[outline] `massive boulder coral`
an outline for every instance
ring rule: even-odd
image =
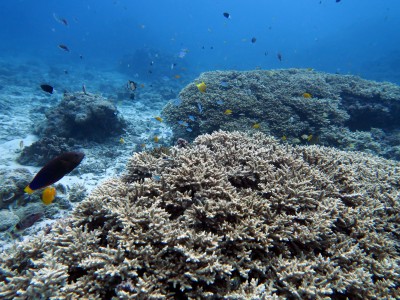
[[[359,150],[381,155],[387,158],[400,160],[400,117],[400,87],[394,84],[364,80],[356,76],[332,74],[303,69],[261,70],[241,72],[237,71],[216,71],[203,73],[192,83],[186,86],[179,95],[181,101],[175,101],[166,105],[162,112],[166,121],[174,130],[175,136],[191,140],[200,134],[210,133],[216,130],[241,130],[260,131],[288,141],[294,144],[316,143],[327,146],[332,146],[346,150]],[[195,85],[202,82],[206,83],[206,91],[202,93]]]
[[[236,132],[217,132],[210,135],[199,136],[192,145],[185,148],[172,148],[170,152],[155,157],[147,153],[136,153],[128,163],[127,172],[122,178],[111,179],[101,185],[84,201],[78,206],[71,218],[59,222],[41,236],[0,256],[0,297],[18,299],[60,298],[124,299],[320,299],[329,297],[335,299],[392,299],[400,297],[400,273],[399,256],[400,242],[399,163],[358,153],[348,153],[318,146],[298,146],[282,145],[261,133],[256,133],[252,136]]]
[[[46,121],[38,126],[37,130],[40,135],[46,137],[53,136],[83,140],[103,141],[108,138],[121,134],[126,123],[113,103],[99,95],[78,92],[76,93],[66,93],[60,103],[54,108],[49,109],[46,113]]]

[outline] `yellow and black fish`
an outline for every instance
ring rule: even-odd
[[[39,171],[31,182],[24,190],[26,193],[30,194],[34,191],[48,186],[56,182],[69,173],[78,166],[84,157],[84,153],[80,152],[66,152],[51,160]]]

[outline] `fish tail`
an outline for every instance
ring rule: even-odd
[[[24,192],[28,194],[32,194],[33,192],[33,191],[29,186],[29,185],[25,187]]]

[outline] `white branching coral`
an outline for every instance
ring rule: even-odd
[[[43,295],[48,298],[151,299],[307,299],[340,298],[359,299],[400,298],[399,238],[400,210],[399,197],[400,163],[356,153],[347,153],[317,146],[305,147],[294,147],[277,143],[274,139],[259,133],[249,136],[243,133],[216,132],[198,137],[192,146],[185,148],[172,148],[169,153],[158,158],[148,153],[136,153],[128,163],[126,176],[109,180],[100,186],[78,206],[71,218],[58,223],[41,237],[0,256],[0,298],[35,299]]]

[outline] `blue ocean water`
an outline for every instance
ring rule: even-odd
[[[232,0],[204,1],[164,0],[15,0],[0,2],[0,59],[36,59],[45,65],[54,66],[65,63],[71,67],[122,69],[131,68],[132,74],[146,75],[146,68],[150,78],[150,67],[156,69],[153,77],[174,74],[195,78],[201,71],[234,69],[239,70],[299,67],[314,68],[321,71],[355,74],[369,79],[384,80],[400,83],[400,43],[400,18],[400,3],[396,0],[340,0],[252,0],[246,1]],[[67,45],[70,53],[58,48],[60,44]],[[223,16],[224,11],[230,14],[230,19]],[[283,57],[281,62],[277,57],[278,53]],[[177,68],[171,72],[171,65]],[[178,55],[183,49],[183,55]]]

